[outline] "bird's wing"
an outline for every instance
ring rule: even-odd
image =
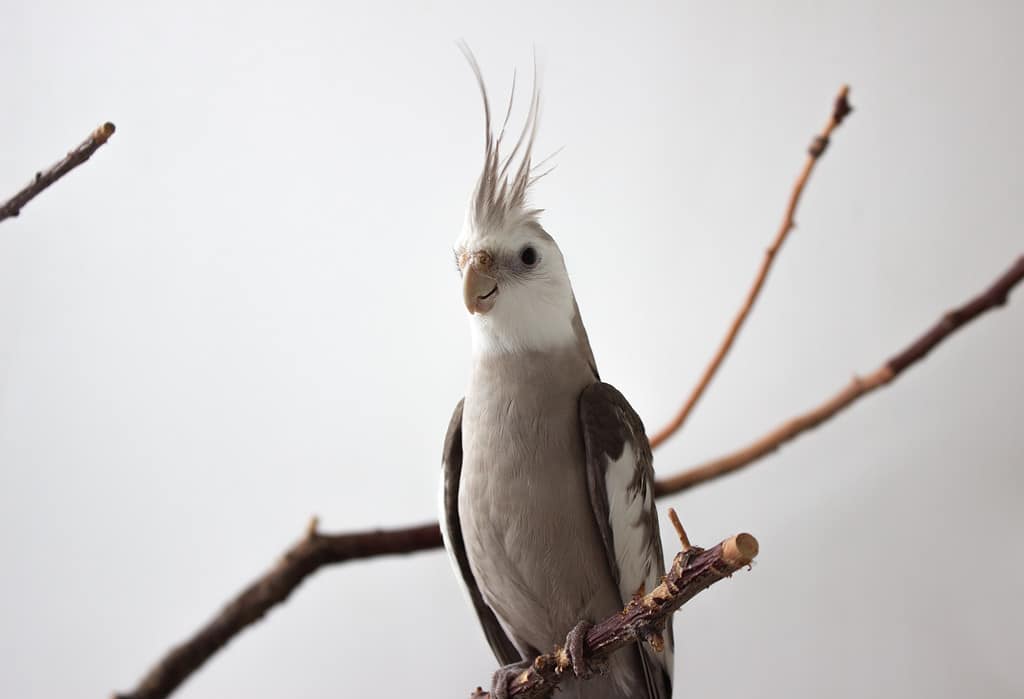
[[[484,601],[471,570],[466,553],[458,510],[459,488],[463,459],[462,428],[463,401],[459,401],[451,420],[444,445],[441,490],[441,529],[445,545],[454,567],[463,580],[466,593],[475,609],[486,637],[495,655],[503,665],[519,662],[522,658],[502,628],[493,611]]]
[[[586,462],[591,503],[606,551],[610,567],[619,587],[622,603],[626,604],[635,594],[650,591],[659,584],[664,573],[664,562],[654,498],[654,476],[651,449],[641,420],[623,396],[609,384],[597,382],[585,389],[580,398],[580,418],[586,453]],[[641,642],[639,650],[650,697],[660,699],[671,697],[673,636],[669,619],[664,637],[664,648],[659,653],[649,643]]]

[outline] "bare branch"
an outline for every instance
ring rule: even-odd
[[[115,131],[114,123],[106,122],[91,133],[88,138],[71,151],[62,159],[44,171],[37,172],[31,182],[7,201],[0,205],[0,221],[18,216],[23,207],[45,189],[69,172],[89,159],[93,153],[108,141]]]
[[[888,384],[909,367],[918,362],[946,338],[979,316],[1006,303],[1011,290],[1024,279],[1024,256],[1022,256],[986,290],[965,304],[948,312],[933,326],[908,346],[865,377],[855,377],[846,387],[817,407],[789,420],[743,448],[657,482],[655,494],[664,495],[680,492],[735,471],[765,456],[845,409],[864,396]]]
[[[750,564],[758,552],[758,542],[752,535],[743,533],[722,542],[709,550],[693,547],[677,553],[662,583],[644,597],[631,601],[624,609],[592,627],[586,635],[584,646],[588,661],[603,659],[618,649],[639,641],[655,638],[669,616],[704,589]],[[532,667],[517,678],[509,688],[509,695],[521,699],[536,699],[550,696],[563,677],[572,672],[570,659],[564,649],[559,648],[551,653],[536,657]],[[490,694],[479,688],[472,695],[473,699],[489,698]]]
[[[159,699],[167,696],[236,634],[259,619],[274,606],[282,602],[306,577],[325,565],[364,558],[433,549],[441,546],[442,540],[438,525],[433,523],[415,527],[330,536],[318,534],[313,526],[312,534],[288,551],[273,569],[251,584],[195,635],[170,651],[149,673],[133,692],[117,695],[124,699]],[[741,450],[656,482],[656,493],[659,497],[677,493],[744,467],[767,455],[795,437],[829,419],[861,397],[890,382],[907,368],[921,359],[954,332],[986,312],[1007,302],[1010,291],[1024,279],[1024,259],[1024,255],[982,294],[948,313],[923,335],[869,376],[856,379],[839,393],[811,411],[792,419]]]
[[[707,388],[732,346],[742,326],[753,307],[767,277],[774,259],[790,232],[795,226],[795,213],[806,184],[818,160],[826,150],[831,134],[852,110],[848,100],[849,86],[843,86],[836,97],[830,118],[823,130],[816,136],[808,150],[806,161],[792,189],[785,215],[774,240],[766,250],[764,258],[751,288],[718,349],[680,410],[668,425],[650,437],[651,447],[657,447],[680,429]]]
[[[309,536],[287,552],[275,567],[245,589],[205,626],[161,659],[134,691],[119,696],[128,699],[155,699],[167,696],[229,640],[286,598],[304,579],[324,565],[377,556],[440,548],[442,538],[437,523],[408,528],[329,536],[317,534],[314,523]],[[1009,291],[1024,277],[1023,257],[985,293],[949,314],[924,335],[869,376],[855,379],[849,386],[817,408],[791,420],[741,450],[656,482],[656,493],[661,496],[679,492],[749,465],[841,411],[859,398],[892,381],[903,370],[918,361],[953,332],[985,312],[1006,302]],[[653,447],[661,443],[682,425],[709,383],[733,343],[766,278],[773,259],[794,224],[795,211],[813,167],[826,148],[832,132],[850,111],[845,86],[838,94],[830,121],[812,143],[804,168],[794,186],[782,225],[767,253],[750,292],[723,343],[684,406],[671,424],[650,439]],[[42,186],[22,201],[21,205],[41,190]]]
[[[317,532],[315,517],[310,524],[303,539],[286,552],[275,566],[247,587],[191,638],[173,649],[145,676],[136,689],[128,693],[115,695],[116,699],[153,699],[166,697],[230,640],[245,628],[260,619],[272,608],[281,603],[311,574],[323,566],[374,556],[402,554],[441,547],[441,536],[437,523],[396,530],[380,530],[338,535],[324,535]]]

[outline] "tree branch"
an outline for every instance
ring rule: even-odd
[[[313,533],[315,544],[306,539],[291,548],[276,566],[236,596],[219,614],[195,634],[162,658],[134,691],[119,696],[125,699],[156,699],[166,697],[228,641],[286,598],[304,579],[324,565],[378,556],[440,548],[442,539],[437,523],[408,528],[329,536]],[[841,411],[861,397],[886,384],[956,331],[983,313],[1005,303],[1009,292],[1024,276],[1024,258],[1019,259],[988,291],[947,315],[939,323],[871,375],[858,380],[814,410],[794,418],[743,449],[656,482],[656,493],[660,496],[677,493],[750,464]],[[675,421],[651,439],[653,445],[659,444],[682,425],[729,350],[766,277],[774,256],[792,227],[796,206],[815,162],[826,148],[830,133],[849,111],[845,89],[839,93],[830,123],[810,147],[809,158],[793,190],[780,233],[768,252],[749,295],[721,347]]]
[[[37,172],[32,180],[20,191],[8,200],[0,205],[0,221],[17,216],[25,205],[53,183],[89,159],[93,153],[108,141],[115,131],[114,123],[106,122],[91,133],[88,138],[71,151],[62,159],[44,171]]]
[[[586,635],[584,647],[588,661],[599,660],[622,648],[642,639],[657,646],[661,641],[660,630],[669,616],[704,589],[750,564],[758,552],[758,542],[752,535],[743,533],[722,542],[709,550],[685,546],[675,557],[662,583],[644,597],[633,600],[621,611],[593,626]],[[572,672],[570,659],[564,648],[558,648],[551,653],[536,657],[532,667],[517,678],[510,687],[509,696],[521,699],[537,699],[550,696],[564,676]],[[489,699],[490,694],[477,687],[472,699]]]
[[[986,290],[963,305],[948,312],[933,326],[904,349],[865,377],[855,376],[850,383],[836,394],[812,410],[792,418],[743,448],[685,471],[677,475],[659,480],[656,485],[656,495],[674,494],[733,472],[765,456],[845,409],[864,396],[888,384],[909,367],[921,360],[933,349],[949,336],[984,313],[1005,304],[1012,289],[1024,279],[1024,256],[1022,256]]]
[[[751,288],[718,349],[680,410],[666,426],[650,437],[651,447],[657,447],[680,429],[707,388],[732,346],[742,326],[753,307],[767,277],[774,259],[790,232],[795,226],[795,213],[806,184],[817,162],[826,150],[831,134],[852,110],[848,100],[849,87],[844,85],[835,99],[832,114],[824,129],[815,137],[808,149],[807,157],[802,170],[793,186],[783,220],[774,240],[766,250],[764,258]]]
[[[271,608],[281,603],[311,574],[323,566],[372,556],[402,554],[441,547],[440,529],[436,523],[390,531],[380,530],[337,535],[324,535],[317,532],[317,521],[314,517],[309,526],[305,537],[286,552],[277,564],[240,593],[190,639],[171,650],[142,680],[132,692],[115,695],[115,699],[153,699],[166,697],[232,638],[248,626],[262,618]]]
[[[290,549],[276,566],[246,588],[196,634],[169,652],[147,675],[134,691],[116,696],[122,699],[156,699],[165,697],[236,634],[259,619],[274,606],[284,601],[303,580],[322,566],[364,558],[433,549],[441,546],[441,535],[437,523],[413,527],[329,536],[315,533]],[[822,423],[865,395],[890,382],[910,366],[920,360],[950,335],[986,312],[1007,302],[1010,291],[1024,279],[1024,259],[1024,255],[982,294],[944,315],[940,321],[879,369],[864,378],[855,378],[851,384],[815,409],[792,419],[740,450],[656,482],[656,493],[659,497],[678,493],[746,466],[765,456],[802,433]]]

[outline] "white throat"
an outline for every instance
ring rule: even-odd
[[[472,315],[470,319],[473,355],[516,353],[534,351],[550,351],[574,345],[578,342],[573,324],[575,311],[571,289],[566,278],[564,285],[557,280],[545,280],[544,284],[526,286],[513,284],[502,289],[494,308],[485,315]]]

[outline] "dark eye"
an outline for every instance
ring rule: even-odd
[[[538,255],[535,249],[530,246],[526,246],[520,253],[520,258],[523,263],[528,266],[532,266],[536,264],[538,260]]]

